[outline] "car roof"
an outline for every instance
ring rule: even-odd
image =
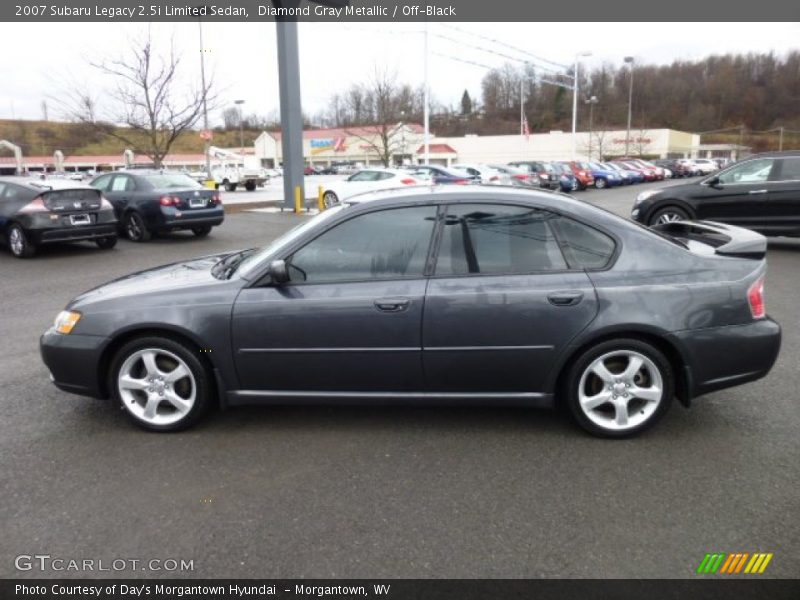
[[[69,189],[95,189],[85,183],[69,179],[56,177],[51,177],[44,179],[21,176],[7,176],[0,177],[0,181],[16,184],[33,191],[41,192],[45,191]]]

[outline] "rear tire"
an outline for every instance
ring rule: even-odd
[[[100,238],[95,241],[96,245],[101,249],[107,250],[111,249],[115,247],[118,239],[117,236],[107,236],[109,237]]]
[[[663,353],[649,343],[636,339],[622,339],[605,341],[588,349],[575,360],[567,375],[563,392],[567,406],[578,424],[586,431],[596,436],[610,438],[621,438],[634,436],[655,425],[668,411],[674,394],[675,384],[671,365]]]
[[[245,189],[250,192],[255,191],[257,185],[253,182],[248,182],[246,183],[245,184]]]
[[[133,242],[145,242],[150,240],[152,235],[150,231],[148,230],[144,221],[140,214],[134,211],[132,211],[126,214],[124,225],[124,230],[127,238]]]
[[[214,389],[210,375],[198,356],[197,350],[177,341],[165,337],[152,336],[132,340],[123,346],[116,354],[111,364],[109,388],[131,421],[141,428],[152,431],[167,432],[182,430],[194,424],[206,411],[211,404]]]
[[[325,208],[330,208],[338,204],[339,202],[338,196],[332,191],[326,191],[323,195],[323,201]]]
[[[671,222],[687,220],[689,219],[688,213],[683,209],[673,206],[668,206],[655,212],[650,219],[649,224],[650,226],[658,224],[663,224]]]
[[[30,241],[23,228],[18,224],[12,224],[7,231],[7,239],[10,252],[17,258],[31,258],[36,252],[36,246]]]
[[[192,228],[193,234],[197,237],[205,237],[211,232],[212,226],[202,226],[200,227],[196,227]]]
[[[599,178],[595,180],[595,185],[596,189],[603,189],[607,186],[607,182],[604,178]]]

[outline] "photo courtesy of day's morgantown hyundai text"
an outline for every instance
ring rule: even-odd
[[[89,291],[72,300],[41,339],[41,354],[60,390],[117,401],[136,424],[153,431],[173,431],[192,425],[210,408],[263,403],[372,403],[564,405],[583,429],[602,437],[627,437],[651,427],[666,413],[675,398],[687,408],[697,396],[765,377],[779,355],[780,326],[767,316],[764,295],[766,239],[760,234],[731,225],[699,221],[669,221],[650,229],[559,193],[498,185],[412,185],[355,195],[263,247],[207,256],[135,273]]]

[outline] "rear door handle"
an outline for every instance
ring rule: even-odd
[[[549,302],[555,306],[573,306],[579,304],[584,296],[583,292],[577,291],[565,291],[563,292],[556,292],[552,293],[547,296]]]
[[[758,194],[764,194],[768,193],[768,190],[764,189],[760,190],[752,190],[747,193],[753,195]]]
[[[375,300],[374,304],[377,309],[383,312],[400,312],[408,308],[410,301],[408,298],[383,298]]]

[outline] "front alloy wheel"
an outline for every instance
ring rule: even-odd
[[[323,196],[323,202],[326,209],[334,206],[339,203],[339,199],[335,193],[331,191],[326,191]]]
[[[676,207],[667,207],[656,212],[651,219],[650,225],[658,225],[687,220],[689,217],[685,211]]]
[[[631,339],[607,342],[586,352],[576,362],[571,370],[567,400],[571,411],[579,424],[590,433],[605,437],[627,437],[638,433],[654,425],[668,409],[672,399],[674,387],[672,372],[668,361],[660,351],[645,342]]]
[[[146,429],[158,431],[175,431],[189,426],[201,415],[208,403],[210,388],[207,372],[194,351],[173,340],[155,337],[136,340],[125,345],[116,356],[112,370],[112,389],[128,415],[136,424]]]

